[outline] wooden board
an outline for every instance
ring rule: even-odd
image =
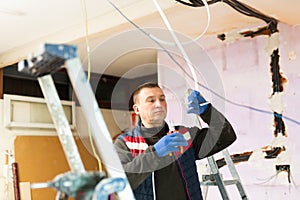
[[[20,182],[27,182],[34,183],[51,181],[56,175],[66,172],[70,170],[61,145],[58,136],[17,136],[14,142],[15,160],[18,164],[19,168],[19,172]],[[89,171],[98,171],[98,164],[96,159],[88,152],[79,138],[75,138],[76,143],[79,151],[86,170]],[[32,200],[44,200],[55,199],[56,190],[49,188],[44,189],[31,189]]]

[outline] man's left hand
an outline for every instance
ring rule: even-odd
[[[194,89],[188,97],[188,108],[187,113],[192,113],[200,115],[201,114],[205,112],[207,108],[209,103],[208,103],[202,95],[197,91],[195,90]]]

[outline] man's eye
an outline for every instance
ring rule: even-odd
[[[160,101],[164,102],[165,100],[165,98],[160,98]]]
[[[155,102],[155,99],[151,98],[147,98],[146,101],[147,102],[151,102],[151,103]]]

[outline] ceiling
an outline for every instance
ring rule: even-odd
[[[4,67],[24,59],[30,53],[34,53],[39,45],[46,43],[67,43],[77,45],[84,67],[87,68],[86,44],[87,40],[91,50],[91,61],[92,71],[119,76],[129,71],[134,66],[145,66],[156,62],[156,55],[150,40],[132,25],[122,16],[115,9],[108,1],[87,0],[83,1],[65,0],[51,0],[46,1],[30,0],[25,1],[19,0],[0,0],[0,17],[1,31],[0,54],[0,67]],[[207,24],[207,13],[205,7],[197,8],[189,7],[171,0],[157,0],[164,11],[173,29],[185,37],[196,38],[204,31]],[[171,41],[171,36],[167,34],[166,27],[153,2],[148,0],[111,0],[130,20],[134,21],[137,25],[153,34],[158,38]],[[211,17],[208,29],[205,33],[205,37],[231,31],[245,27],[260,25],[264,25],[262,21],[255,18],[248,17],[239,13],[224,3],[217,3],[209,7]],[[270,0],[266,1],[256,0],[239,0],[250,6],[289,25],[296,25],[300,24],[299,0],[284,1],[280,0]],[[128,73],[128,77],[136,77],[144,67],[134,72]],[[151,73],[152,68],[148,68],[149,72],[144,73]],[[86,10],[86,19],[84,16]]]

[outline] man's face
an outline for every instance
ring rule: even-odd
[[[143,88],[138,95],[136,99],[136,103],[133,106],[135,113],[139,115],[141,119],[144,126],[148,128],[161,126],[163,123],[167,113],[167,105],[163,91],[159,88]]]

